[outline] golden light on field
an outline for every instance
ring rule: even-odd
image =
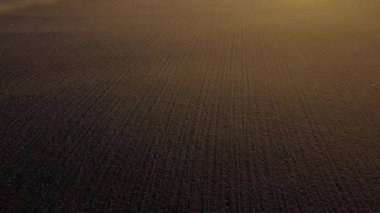
[[[0,212],[7,212],[206,212],[379,212],[380,142],[380,6],[375,0],[11,0],[0,0],[0,49]]]

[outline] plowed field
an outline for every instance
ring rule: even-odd
[[[27,211],[120,211],[124,210],[146,212],[168,211],[213,212],[279,212],[344,211],[380,212],[380,2],[373,0],[114,0],[23,1],[8,0],[0,4],[0,212]]]

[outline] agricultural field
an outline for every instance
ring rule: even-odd
[[[375,0],[94,0],[37,0],[31,1],[5,0],[0,5],[0,212],[114,211],[145,212],[317,212],[380,212],[380,2]]]

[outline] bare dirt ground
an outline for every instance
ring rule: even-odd
[[[0,18],[0,211],[53,211],[116,210],[142,211],[245,212],[254,211],[352,211],[371,212],[380,211],[380,2],[373,0],[110,0],[73,0],[69,1],[36,1],[32,4],[2,4]]]

